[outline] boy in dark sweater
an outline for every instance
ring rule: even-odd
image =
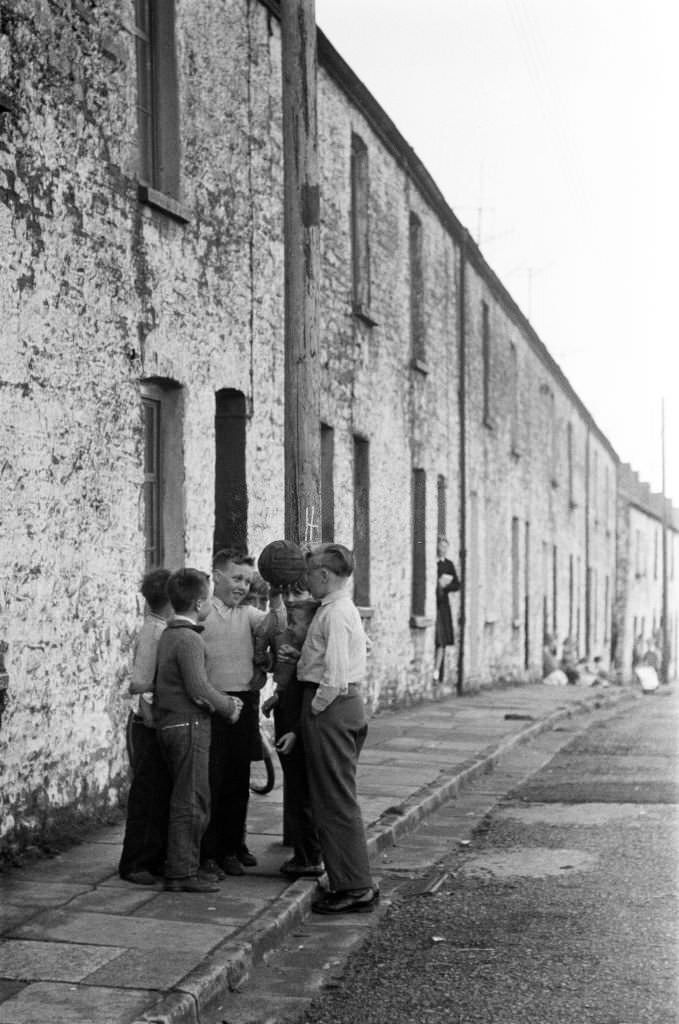
[[[211,729],[210,716],[214,710],[232,722],[237,721],[243,704],[239,699],[219,693],[208,683],[201,623],[211,610],[211,586],[207,574],[189,568],[173,573],[168,583],[168,595],[175,613],[159,640],[154,714],[159,741],[172,776],[165,881],[166,890],[176,892],[213,892],[219,889],[214,877],[199,873],[201,839],[210,818],[209,758]]]

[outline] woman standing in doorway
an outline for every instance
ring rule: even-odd
[[[460,583],[456,570],[452,561],[447,558],[448,542],[444,536],[439,536],[437,542],[437,572],[436,605],[435,654],[433,682],[435,686],[444,683],[445,673],[445,647],[454,646],[454,632],[449,598],[449,594],[460,590]]]

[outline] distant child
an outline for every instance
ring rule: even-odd
[[[283,773],[283,790],[284,838],[293,848],[293,856],[283,863],[280,870],[287,878],[318,877],[323,874],[321,847],[313,819],[306,759],[301,732],[301,723],[303,688],[297,679],[297,664],[309,627],[319,603],[301,583],[288,591],[284,599],[287,613],[288,626],[284,632],[273,638],[275,657],[273,675],[276,686],[274,693],[263,705],[263,713],[268,716],[273,709],[277,747]]]
[[[168,569],[155,569],[144,576],[140,589],[146,603],[146,615],[137,641],[129,689],[130,694],[139,694],[138,710],[129,723],[132,777],[128,800],[126,828],[119,868],[120,877],[138,885],[151,885],[163,874],[166,845],[169,801],[171,781],[167,767],[156,733],[152,709],[154,676],[156,670],[158,642],[173,611],[166,588],[171,574]]]
[[[297,667],[297,675],[303,687],[302,732],[306,752],[314,822],[318,830],[330,891],[312,902],[313,912],[329,915],[372,911],[379,898],[379,891],[371,876],[364,825],[356,792],[357,761],[367,734],[367,724],[362,692],[366,671],[366,638],[359,613],[346,587],[354,568],[353,553],[341,544],[330,543],[317,546],[307,555],[307,576],[310,593],[320,604],[309,627]]]
[[[168,583],[168,593],[175,615],[168,623],[158,645],[158,666],[155,690],[154,715],[160,743],[172,778],[165,873],[165,889],[175,892],[213,892],[219,889],[214,876],[199,874],[201,840],[209,819],[210,807],[209,762],[212,709],[233,723],[238,719],[242,705],[240,700],[217,692],[208,682],[201,625],[211,610],[211,590],[209,576],[195,569],[187,568],[172,574]]]

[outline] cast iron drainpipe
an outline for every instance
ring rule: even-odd
[[[456,688],[459,697],[463,692],[463,682],[466,623],[466,574],[467,561],[466,538],[466,348],[466,263],[467,231],[462,234],[460,249],[458,320],[458,379],[459,437],[459,529],[460,599],[459,622],[458,666]]]

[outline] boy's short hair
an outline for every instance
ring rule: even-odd
[[[344,577],[350,577],[354,570],[354,559],[353,552],[343,545],[335,543],[325,543],[313,547],[306,555],[307,563],[311,560],[328,569],[336,575]]]
[[[179,614],[189,611],[195,602],[206,596],[209,591],[209,575],[194,568],[184,568],[173,573],[170,577],[168,584],[168,595],[174,611]]]
[[[223,569],[229,562],[234,564],[254,566],[254,558],[248,555],[247,550],[237,547],[227,547],[218,550],[213,557],[213,569]]]
[[[159,612],[166,606],[169,600],[168,593],[168,582],[171,576],[170,570],[163,568],[159,568],[146,573],[142,579],[140,586],[140,592],[153,612]]]

